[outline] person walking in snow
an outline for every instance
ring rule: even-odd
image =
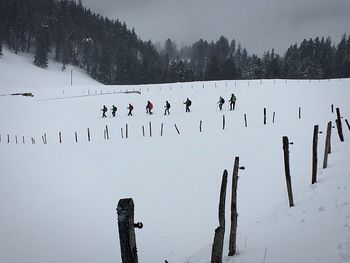
[[[132,104],[130,102],[129,105],[127,108],[129,111],[128,116],[132,116],[132,112],[134,108]]]
[[[152,115],[153,113],[152,114],[153,104],[149,101],[148,100],[146,107],[146,113]]]
[[[106,118],[107,116],[106,117],[107,107],[104,105],[102,109],[101,108],[102,113],[103,111],[102,118]]]
[[[170,111],[169,110],[171,106],[169,102],[167,101],[166,100],[165,111],[164,115],[167,115],[167,112],[169,116],[170,115]]]
[[[225,101],[220,95],[219,101],[218,101],[220,112],[222,109],[223,105],[225,102]]]
[[[112,110],[111,108],[112,114],[112,116],[115,117],[117,109],[118,108],[114,105],[112,105]]]
[[[186,106],[186,112],[190,112],[190,107],[192,103],[191,100],[190,101],[188,97],[187,99],[184,103]]]
[[[230,105],[230,110],[234,110],[235,108],[236,98],[234,94],[232,93],[230,100],[229,99]]]

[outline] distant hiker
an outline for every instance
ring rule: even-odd
[[[130,102],[129,105],[127,108],[129,111],[128,116],[132,116],[132,112],[134,108],[132,104]]]
[[[220,112],[222,109],[222,107],[225,102],[225,101],[220,95],[219,101],[218,101]]]
[[[188,97],[187,99],[184,103],[186,106],[186,112],[190,112],[190,108],[188,107],[190,107],[192,103],[191,100],[190,101]]]
[[[153,104],[149,101],[148,100],[146,107],[146,113],[152,115],[153,113],[152,114]]]
[[[169,102],[167,101],[166,100],[165,111],[164,115],[167,115],[167,112],[169,116],[170,115],[170,111],[169,110],[171,106]]]
[[[229,99],[230,105],[230,110],[234,110],[235,109],[235,105],[236,99],[235,95],[232,93],[230,100]]]
[[[112,105],[112,110],[111,108],[112,114],[112,116],[115,117],[117,109],[118,108],[114,105]]]
[[[101,110],[103,113],[102,118],[106,118],[107,116],[106,117],[107,107],[104,105],[102,109]]]

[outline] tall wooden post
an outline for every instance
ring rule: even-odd
[[[78,142],[78,136],[76,131],[75,133],[75,140],[77,144]]]
[[[344,138],[342,128],[341,117],[339,108],[336,108],[337,117],[336,124],[338,132],[339,137],[341,142],[344,142]]]
[[[317,160],[318,162],[317,155],[318,138],[318,134],[319,126],[317,125],[314,126],[313,140],[313,144],[312,159],[312,184],[316,183],[317,181]]]
[[[105,128],[106,130],[106,137],[108,141],[109,139],[109,133],[107,124]]]
[[[238,216],[237,209],[237,187],[238,179],[239,161],[239,157],[236,157],[235,159],[233,171],[232,185],[231,202],[231,224],[229,240],[229,251],[228,256],[234,256],[236,253],[236,245],[237,225],[237,214]]]
[[[266,108],[264,108],[264,125],[266,125]]]
[[[225,115],[223,115],[223,130],[225,130]]]
[[[298,111],[299,119],[301,119],[301,107],[299,107],[299,113]]]
[[[247,126],[247,118],[246,114],[244,114],[245,126],[246,128]]]
[[[125,131],[125,137],[128,138],[128,124],[126,124]]]
[[[163,126],[164,126],[162,122],[161,124],[161,136],[163,136]]]
[[[87,128],[88,139],[89,143],[91,139],[90,135],[90,131],[89,128]]]
[[[134,227],[134,204],[131,198],[125,199],[120,199],[117,206],[118,221],[119,235],[120,242],[121,252],[122,263],[138,263],[137,249],[136,244],[135,232]]]
[[[289,206],[292,207],[294,206],[293,196],[292,189],[291,178],[290,173],[289,154],[289,141],[287,136],[284,136],[283,139],[283,147],[284,155],[285,173],[286,181],[288,194],[289,202]]]
[[[145,129],[143,124],[142,127],[143,137],[145,137]]]
[[[331,104],[331,112],[334,113],[334,106],[335,105]]]
[[[274,124],[275,120],[275,112],[273,112],[273,119],[272,121]]]
[[[62,135],[60,131],[59,134],[59,142],[62,143]]]
[[[222,178],[221,188],[220,193],[219,210],[218,215],[219,221],[219,225],[220,226],[215,229],[214,241],[213,240],[211,259],[211,263],[222,263],[223,245],[224,241],[225,225],[225,205],[226,195],[227,181],[228,173],[225,169]]]
[[[323,163],[323,169],[327,168],[328,160],[328,155],[330,152],[331,135],[332,123],[333,122],[329,121],[327,126],[327,130],[325,142],[324,160]]]
[[[202,131],[202,121],[200,121],[199,129],[201,133]]]

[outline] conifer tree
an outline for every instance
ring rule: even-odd
[[[49,40],[48,29],[46,25],[42,25],[38,33],[38,35],[36,39],[36,47],[34,60],[34,64],[39,67],[46,68],[48,65]]]

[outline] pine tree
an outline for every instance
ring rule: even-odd
[[[36,48],[34,60],[34,64],[39,67],[46,68],[48,65],[49,40],[48,29],[46,25],[42,25],[44,26],[41,26],[40,30],[36,39]]]

